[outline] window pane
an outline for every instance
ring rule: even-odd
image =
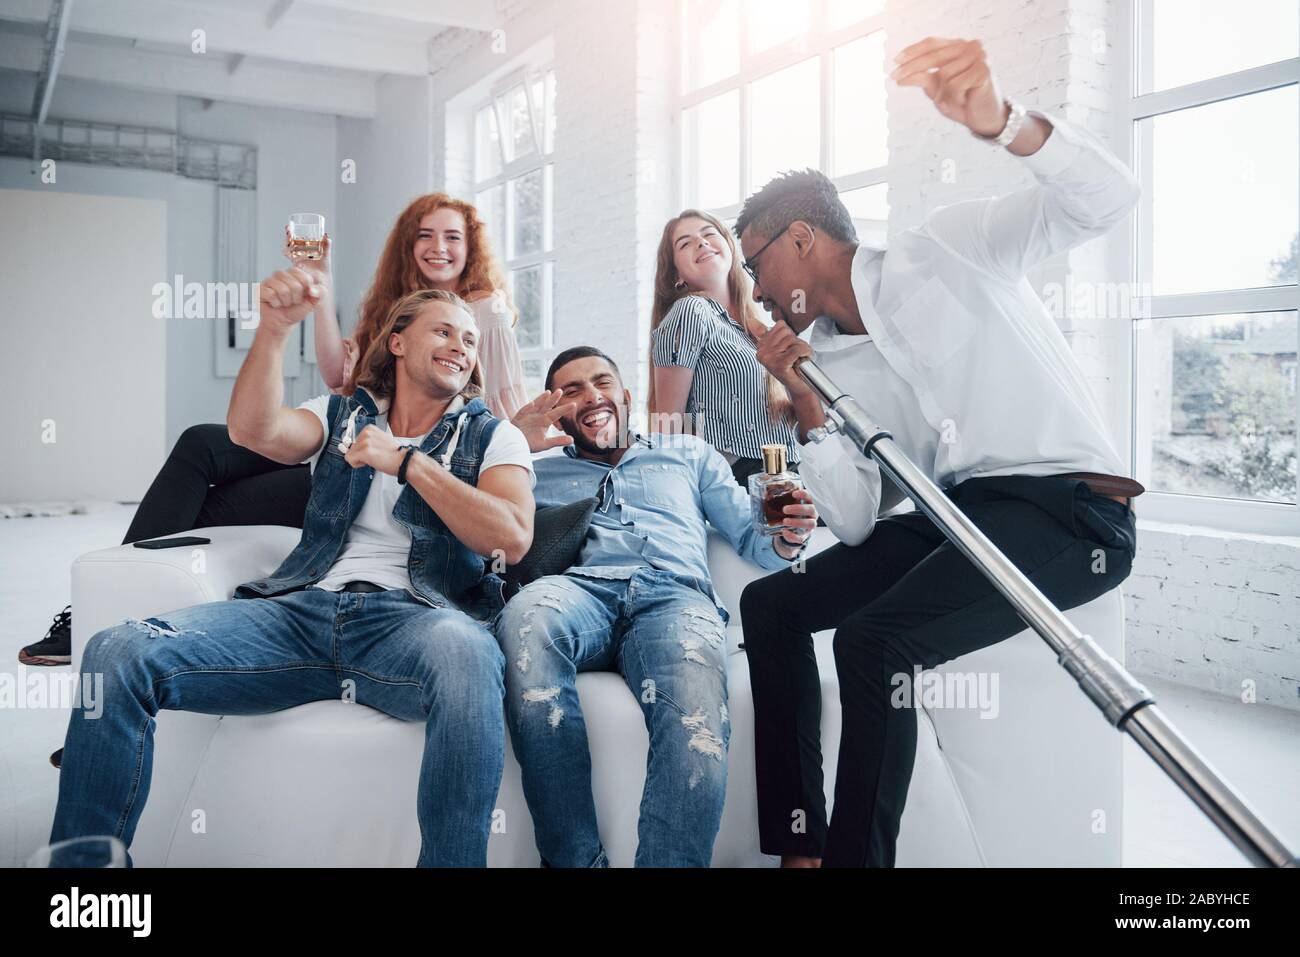
[[[1295,85],[1155,117],[1138,123],[1139,142],[1150,157],[1144,178],[1151,208],[1150,246],[1143,250],[1143,265],[1156,295],[1273,285],[1296,281],[1281,274],[1289,264],[1294,269],[1293,240],[1300,208],[1297,192],[1297,89]]]
[[[755,81],[751,88],[751,160],[750,189],[759,189],[780,171],[820,167],[820,117],[819,94],[820,80],[818,60],[813,58]]]
[[[505,254],[503,239],[505,224],[505,185],[498,185],[476,195],[475,203],[480,219],[486,226],[494,255],[499,257]]]
[[[884,0],[828,0],[828,25],[830,29],[835,30],[861,21],[869,17],[878,15],[884,12]]]
[[[474,160],[475,180],[480,181],[498,175],[501,169],[501,158],[498,126],[494,110],[490,107],[485,107],[475,115],[475,153]]]
[[[1290,503],[1296,503],[1296,397],[1297,321],[1295,312],[1150,320],[1142,325],[1138,341],[1139,444],[1140,474],[1152,490]]]
[[[889,187],[884,183],[846,191],[839,194],[841,200],[855,220],[862,219],[866,220],[887,221],[888,217],[887,191]]]
[[[714,83],[737,73],[739,69],[739,0],[686,0],[683,54],[683,88],[688,91]]]
[[[554,150],[555,126],[556,121],[555,104],[555,76],[554,71],[548,71],[544,79],[544,91],[545,101],[543,125],[544,151],[549,154]]]
[[[510,89],[508,93],[498,98],[498,110],[502,115],[502,120],[505,130],[505,158],[508,162],[534,154],[536,149],[528,103],[528,99],[524,86],[520,84]]]
[[[544,175],[543,194],[543,248],[548,251],[553,249],[553,214],[554,208],[553,165],[549,164],[543,168]]]
[[[750,52],[761,52],[779,44],[807,34],[810,24],[811,0],[745,0],[745,11],[748,27],[748,48]]]
[[[834,176],[886,165],[888,159],[887,149],[886,78],[884,46],[885,31],[877,31],[834,50],[834,93],[835,103]]]
[[[1142,93],[1160,90],[1297,56],[1300,51],[1300,5],[1294,0],[1251,0],[1245,3],[1235,3],[1224,0],[1148,0],[1151,5],[1151,20],[1144,46],[1146,52],[1139,87]]]
[[[888,188],[886,183],[840,192],[840,198],[852,216],[859,240],[876,245],[884,245],[887,238],[888,217],[889,213],[887,198]]]
[[[544,329],[547,303],[547,276],[549,272],[549,264],[543,264],[525,269],[512,271],[510,275],[512,299],[519,313],[519,320],[514,330],[519,348],[536,348],[544,345]]]
[[[733,204],[740,201],[739,167],[740,157],[739,108],[739,90],[733,90],[684,111],[682,115],[683,131],[685,191],[688,205],[709,209]]]
[[[522,365],[524,376],[524,386],[525,394],[530,397],[540,395],[544,388],[545,376],[550,360],[545,358],[522,358]]]
[[[545,232],[543,186],[543,170],[537,169],[508,182],[511,207],[511,243],[508,255],[512,259],[542,251]]]

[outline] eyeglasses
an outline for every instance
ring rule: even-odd
[[[744,269],[749,275],[755,285],[759,285],[759,276],[758,269],[756,265],[757,260],[762,254],[769,247],[789,229],[789,224],[772,237],[751,257],[744,260],[742,264]]]

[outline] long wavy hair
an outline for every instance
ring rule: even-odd
[[[396,391],[396,357],[390,350],[391,335],[406,329],[427,305],[434,302],[447,303],[462,309],[473,318],[473,314],[467,303],[455,294],[439,289],[422,289],[402,297],[392,305],[378,335],[374,335],[356,367],[354,387],[364,387],[372,396],[393,399]],[[460,395],[466,401],[483,394],[483,379],[480,365],[476,358],[468,380]]]
[[[694,293],[684,285],[679,286],[680,277],[674,259],[673,234],[679,224],[686,219],[699,219],[712,225],[721,235],[731,254],[731,264],[727,281],[728,296],[738,307],[742,314],[736,317],[752,342],[757,343],[757,338],[766,328],[752,299],[752,285],[742,265],[742,258],[732,233],[718,218],[707,212],[696,209],[685,209],[665,225],[658,248],[650,329],[650,349],[653,354],[654,333],[675,302]],[[766,402],[769,419],[774,422],[792,419],[793,408],[788,392],[780,382],[764,370]],[[653,359],[646,407],[652,413],[658,412]]]
[[[398,301],[411,293],[429,288],[428,281],[420,270],[413,251],[422,219],[438,209],[449,208],[459,212],[465,221],[466,262],[455,293],[461,298],[483,291],[501,296],[516,320],[517,314],[508,298],[504,273],[492,251],[487,230],[474,205],[440,192],[422,195],[410,203],[398,217],[388,236],[371,285],[360,307],[360,318],[352,333],[360,357],[364,357]],[[363,362],[358,360],[351,383],[345,383],[344,391],[349,394],[356,388]]]

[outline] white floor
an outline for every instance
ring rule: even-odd
[[[1147,681],[1168,718],[1218,771],[1248,799],[1259,815],[1288,841],[1292,851],[1300,854],[1300,712],[1259,705],[1243,705],[1235,700],[1154,680]],[[16,662],[17,649],[42,637],[53,615],[69,602],[69,565],[79,553],[120,543],[135,507],[110,506],[89,515],[0,520],[0,677],[7,673],[16,686],[25,687],[27,670]],[[1239,866],[1245,861],[1196,808],[1130,740],[1125,740],[1124,852],[1126,867]],[[47,838],[57,792],[58,772],[47,763],[49,754],[62,745],[68,710],[5,708],[0,708],[0,867],[21,864]]]

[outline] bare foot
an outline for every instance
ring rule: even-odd
[[[802,856],[783,856],[781,862],[781,867],[786,868],[821,868],[821,859],[812,857]]]

